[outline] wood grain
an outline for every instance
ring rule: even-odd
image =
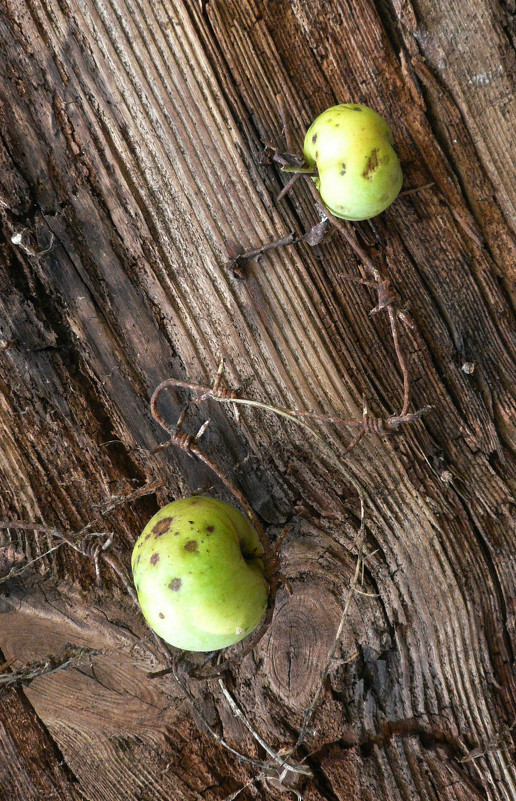
[[[366,504],[367,553],[364,595],[356,595],[302,755],[314,775],[302,788],[306,799],[512,799],[516,793],[513,754],[515,597],[514,497],[515,393],[513,190],[513,93],[508,83],[513,56],[498,3],[474,5],[467,14],[451,3],[315,2],[88,0],[1,0],[0,199],[3,238],[0,271],[0,514],[74,531],[147,481],[163,481],[158,493],[115,508],[95,528],[115,534],[113,550],[127,570],[132,545],[148,517],[166,500],[199,489],[227,498],[217,479],[184,453],[150,451],[165,438],[149,414],[150,394],[168,376],[210,383],[223,356],[226,382],[266,402],[357,417],[364,392],[374,414],[395,414],[401,406],[402,383],[386,318],[369,316],[376,296],[342,274],[362,274],[354,252],[337,235],[316,249],[303,246],[267,253],[240,282],[225,267],[229,239],[250,248],[318,221],[309,193],[300,181],[282,205],[273,202],[285,179],[260,161],[264,140],[284,144],[277,95],[286,99],[298,148],[313,116],[337,101],[366,102],[390,119],[408,187],[433,186],[402,197],[379,219],[356,226],[361,241],[391,276],[402,305],[408,303],[415,327],[402,332],[413,381],[413,409],[432,404],[432,413],[392,438],[368,437],[346,458],[349,431],[314,423],[327,446],[269,412],[244,410],[240,427],[230,412],[210,401],[190,407],[186,426],[193,432],[210,416],[204,447],[238,484],[275,539],[286,519],[293,519],[280,556],[294,595],[281,591],[272,627],[256,649],[227,677],[233,694],[258,731],[281,753],[292,746],[327,659],[354,567],[361,492]],[[43,724],[70,771],[60,780],[89,799],[226,799],[258,774],[215,741],[171,679],[147,680],[159,657],[122,584],[104,565],[98,590],[92,564],[64,546],[26,570],[4,601],[0,645],[14,669],[75,642],[100,650],[90,663],[38,678],[25,689],[33,738]],[[187,683],[210,726],[238,751],[262,760],[261,749],[227,707],[216,683]],[[56,545],[52,535],[11,530],[1,535],[32,560]],[[258,782],[239,797],[286,797],[273,783]],[[162,404],[171,426],[188,399],[183,391]],[[30,784],[20,749],[20,795]],[[15,761],[11,748],[1,765]]]

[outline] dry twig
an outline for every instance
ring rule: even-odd
[[[5,688],[20,685],[26,685],[36,678],[54,673],[61,670],[79,665],[85,657],[91,657],[101,652],[94,649],[86,647],[81,647],[71,644],[66,644],[58,654],[53,654],[48,656],[43,660],[34,661],[26,665],[17,672],[0,675],[0,686]],[[0,673],[3,673],[4,666],[0,664]],[[7,667],[12,663],[6,663]]]

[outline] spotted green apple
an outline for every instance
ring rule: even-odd
[[[372,218],[384,211],[396,198],[401,188],[403,179],[399,160],[393,146],[393,137],[387,122],[375,111],[364,105],[349,103],[331,107],[318,116],[306,133],[304,144],[304,156],[309,167],[317,167],[318,176],[314,179],[325,204],[334,215],[343,219],[356,221]]]
[[[165,506],[147,524],[134,547],[132,555],[132,572],[138,598],[144,617],[151,628],[168,643],[178,648],[191,651],[211,651],[227,647],[246,637],[261,621],[267,607],[268,584],[264,574],[263,558],[264,550],[255,529],[244,515],[234,507],[217,499],[197,496],[177,500]]]

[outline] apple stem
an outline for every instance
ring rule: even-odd
[[[281,168],[281,172],[286,173],[290,173],[294,174],[314,176],[318,175],[318,170],[315,168],[306,168],[290,166],[284,166]]]

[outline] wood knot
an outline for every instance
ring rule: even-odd
[[[276,604],[274,617],[269,632],[267,646],[268,675],[272,689],[292,707],[304,710],[311,700],[334,639],[339,617],[339,611],[336,603],[326,587],[312,585],[308,588],[301,585],[296,587],[295,593]]]

